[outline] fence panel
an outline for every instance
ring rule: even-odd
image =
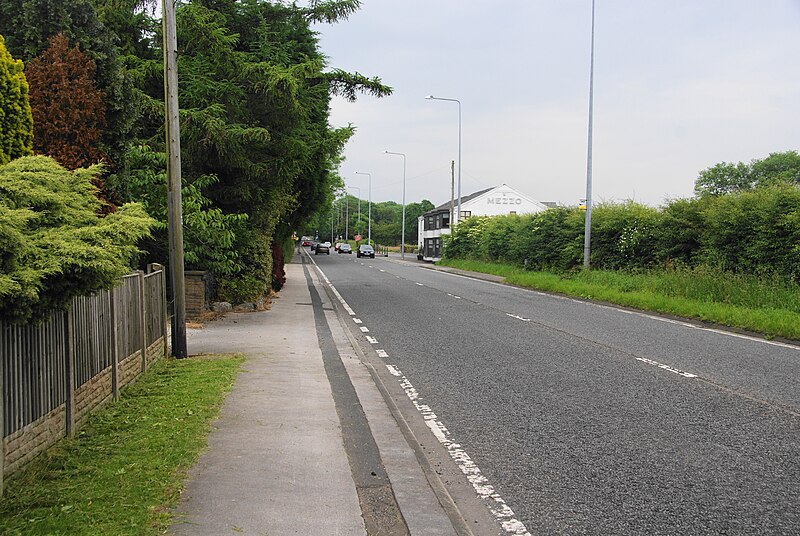
[[[134,354],[140,349],[141,333],[141,327],[139,321],[139,307],[138,274],[131,274],[123,278],[121,286],[116,288],[117,298],[117,317],[119,353],[120,358]]]
[[[108,397],[110,381],[115,395],[118,371],[114,361],[115,350],[120,361],[141,351],[143,339],[149,347],[166,335],[164,272],[160,270],[141,277],[138,273],[125,276],[115,289],[73,299],[68,312],[54,311],[42,322],[21,325],[0,323],[0,440],[0,494],[2,494],[3,476],[17,469],[56,440],[52,437],[53,419],[61,423],[61,434],[70,431],[69,421],[75,418],[75,409],[65,402],[73,399],[79,388],[83,387],[79,411],[85,413]],[[67,363],[68,346],[73,350],[74,368],[69,379]],[[146,317],[141,319],[141,306],[145,305]],[[67,339],[67,332],[72,332],[72,340]],[[140,281],[145,284],[140,292]]]
[[[163,302],[163,298],[165,291],[163,287],[164,278],[163,273],[159,271],[144,275],[146,308],[148,315],[146,320],[147,338],[147,346],[151,345],[165,334],[166,319],[164,317],[165,310]]]
[[[0,349],[2,349],[2,376],[4,396],[3,413],[3,437],[7,436],[27,425],[65,402],[66,390],[64,380],[64,334],[63,330],[64,312],[53,313],[45,322],[26,325],[0,324]]]

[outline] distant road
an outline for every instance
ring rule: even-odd
[[[431,411],[515,514],[514,518],[532,534],[800,534],[800,347],[697,327],[688,323],[447,274],[389,258],[365,259],[335,254],[312,257],[360,321],[354,328],[367,351],[377,352],[425,402]]]

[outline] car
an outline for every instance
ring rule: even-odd
[[[316,248],[318,244],[319,243],[315,242],[312,241],[310,245],[310,249],[311,251],[315,251]]]
[[[360,245],[357,251],[357,257],[361,257],[363,256],[368,257],[375,258],[375,251],[372,246],[367,244],[362,244],[364,245]]]
[[[312,241],[307,239],[303,239],[301,243],[302,246],[310,246],[312,245]]]
[[[352,247],[350,244],[346,243],[340,243],[339,245],[338,252],[339,254],[343,253],[352,254]]]
[[[328,242],[324,242],[316,245],[314,249],[316,255],[323,253],[330,255],[330,243]]]

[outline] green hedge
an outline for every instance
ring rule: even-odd
[[[598,268],[634,270],[674,265],[691,267],[704,265],[736,273],[776,274],[800,280],[800,189],[794,185],[782,184],[721,196],[674,200],[659,208],[648,207],[634,202],[598,204],[593,211],[591,265]],[[474,217],[462,222],[446,241],[445,257],[509,263],[536,269],[569,270],[582,266],[584,222],[585,212],[579,209],[559,207],[533,215],[520,216]]]

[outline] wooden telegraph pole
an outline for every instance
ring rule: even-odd
[[[177,43],[175,9],[174,0],[163,0],[164,68],[165,97],[168,193],[169,258],[173,296],[172,353],[177,358],[185,358],[188,354],[187,347],[185,313],[184,252],[183,246],[180,141],[177,64]]]

